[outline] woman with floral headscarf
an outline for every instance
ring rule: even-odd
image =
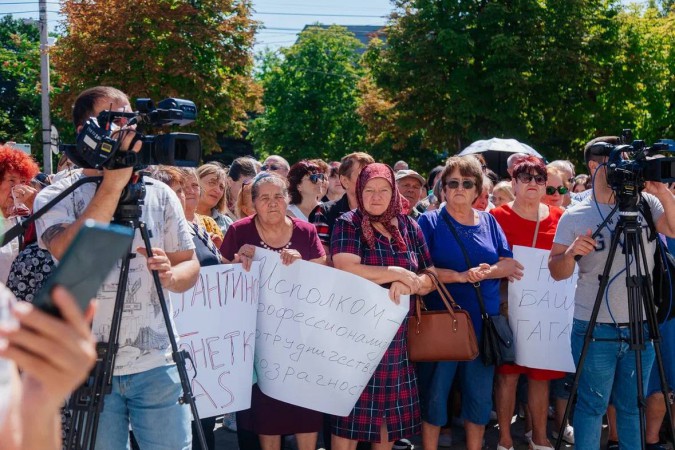
[[[352,273],[389,288],[390,299],[398,304],[402,294],[423,294],[431,290],[432,284],[428,276],[416,274],[421,270],[431,268],[432,264],[422,233],[415,221],[403,213],[405,199],[399,195],[392,169],[387,165],[376,163],[364,167],[357,181],[356,189],[358,208],[342,215],[337,221],[332,235],[331,250],[335,267]],[[398,439],[418,434],[420,427],[420,414],[415,373],[407,357],[406,319],[401,325],[370,380],[349,416],[332,418],[332,450],[344,450],[356,447],[355,441],[372,441],[374,450],[391,449],[393,442]]]

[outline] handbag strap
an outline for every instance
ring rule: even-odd
[[[449,213],[443,208],[440,213],[454,237],[464,256],[467,266],[467,270],[471,268],[471,262],[468,253],[463,245],[459,236],[456,230],[449,217]],[[489,317],[487,313],[480,288],[480,282],[472,284],[476,292],[481,312],[481,315],[484,319]]]
[[[446,308],[452,317],[455,318],[454,311],[458,309],[461,309],[456,303],[450,294],[442,283],[438,279],[435,273],[427,270],[423,270],[421,274],[426,274],[431,280]],[[423,302],[421,296],[418,296],[418,300],[416,306],[416,313],[418,320],[421,315],[421,305]]]
[[[531,247],[534,248],[536,247],[536,243],[540,226],[540,221],[539,204],[537,207],[537,216],[536,225],[534,233],[532,245]]]

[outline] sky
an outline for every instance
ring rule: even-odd
[[[273,49],[293,45],[298,34],[305,25],[320,22],[326,24],[357,25],[384,25],[392,8],[389,0],[252,0],[255,11],[253,18],[262,23],[263,28],[258,32],[254,51],[258,52],[266,47]],[[38,8],[39,2],[35,0],[0,0],[0,16],[10,13],[16,18],[39,18]],[[54,30],[58,21],[63,18],[58,15],[59,1],[55,0],[47,0],[49,29]]]

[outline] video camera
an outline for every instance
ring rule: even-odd
[[[76,145],[62,145],[61,149],[78,167],[100,169],[116,169],[128,167],[140,169],[146,166],[159,164],[175,166],[194,167],[199,164],[201,157],[201,143],[199,135],[190,133],[170,133],[155,135],[146,135],[142,132],[148,127],[168,126],[175,125],[184,126],[193,123],[197,116],[197,108],[192,101],[182,99],[168,98],[159,102],[156,107],[150,98],[141,98],[136,101],[137,112],[123,112],[106,110],[86,121],[76,140]],[[139,153],[120,151],[121,138],[126,133],[135,133],[130,148],[139,141],[143,142]],[[137,129],[128,128],[135,124]]]
[[[637,204],[639,193],[643,190],[646,181],[652,181],[664,183],[675,182],[675,157],[665,157],[659,153],[666,151],[675,152],[675,142],[671,140],[659,140],[651,146],[647,146],[643,140],[632,140],[632,131],[624,128],[621,138],[621,142],[617,145],[601,142],[594,144],[590,150],[591,154],[597,155],[608,156],[607,167],[607,180],[608,184],[616,194],[620,206],[620,211],[632,210]]]

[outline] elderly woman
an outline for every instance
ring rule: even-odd
[[[226,234],[220,251],[227,260],[234,260],[236,255],[240,258],[245,267],[249,264],[256,246],[280,253],[283,264],[289,264],[296,260],[301,259],[324,265],[327,257],[313,225],[295,218],[287,217],[288,191],[286,180],[275,174],[266,172],[258,175],[252,183],[252,197],[255,215],[238,220],[230,228]],[[237,422],[238,434],[241,430],[252,431],[259,435],[260,445],[265,450],[279,450],[281,446],[281,435],[295,434],[299,450],[315,450],[318,433],[322,426],[322,414],[318,412],[276,400],[262,393],[256,384],[253,388],[251,409],[237,413]]]
[[[302,160],[293,165],[290,169],[288,176],[289,186],[290,202],[288,210],[291,216],[302,220],[312,222],[313,218],[313,214],[320,202],[318,200],[322,195],[321,193],[323,184],[326,178],[325,174],[317,164],[307,160]]]
[[[551,169],[547,169],[541,160],[535,157],[529,156],[521,160],[514,166],[512,184],[515,197],[513,201],[491,211],[504,231],[508,244],[511,248],[515,245],[550,250],[558,223],[563,211],[559,206],[550,206],[544,201],[547,196],[547,186],[552,184],[550,177]],[[528,380],[528,403],[532,421],[532,436],[531,449],[542,450],[552,447],[546,435],[550,380],[562,378],[564,373],[560,372],[519,366],[515,364],[506,364],[498,367],[495,399],[500,432],[499,448],[508,449],[514,447],[510,429],[516,396],[516,386],[520,375],[526,375]],[[558,203],[562,204],[562,195],[557,194]],[[554,184],[562,179],[558,176]]]
[[[501,227],[490,214],[472,208],[472,204],[482,191],[483,175],[480,162],[472,157],[450,157],[441,176],[446,203],[443,208],[423,214],[418,221],[430,250],[439,278],[446,286],[456,302],[470,314],[477,335],[480,339],[482,326],[480,306],[474,286],[478,284],[488,315],[498,315],[500,302],[499,285],[502,278],[520,278],[522,266],[514,260]],[[467,362],[418,363],[422,409],[422,431],[423,447],[428,450],[437,448],[440,429],[448,420],[447,399],[456,374],[459,378],[462,400],[461,414],[466,432],[467,448],[471,450],[481,449],[485,427],[489,420],[492,404],[493,366],[486,366],[478,359]],[[425,299],[427,308],[436,310],[445,308],[434,292]],[[465,247],[470,259],[468,268],[461,246]],[[450,227],[454,228],[461,241],[457,241]]]
[[[199,179],[200,187],[200,196],[196,212],[201,215],[213,218],[220,229],[223,236],[233,221],[227,208],[225,196],[225,192],[227,184],[227,173],[223,167],[216,163],[205,163],[197,169],[197,175]]]
[[[544,204],[555,207],[564,207],[565,197],[569,190],[567,180],[564,180],[564,174],[559,170],[549,165],[546,169],[546,179],[545,194],[541,200]]]
[[[404,214],[393,171],[389,166],[377,162],[363,167],[356,184],[357,208],[342,215],[336,222],[331,241],[331,253],[335,267],[352,273],[389,288],[389,297],[397,304],[402,294],[424,294],[431,290],[432,283],[427,275],[419,276],[416,272],[432,267],[430,256],[420,229],[413,219]],[[407,357],[406,320],[400,327],[351,413],[346,417],[332,417],[332,450],[355,449],[357,440],[373,442],[373,450],[391,449],[394,441],[417,434],[420,426],[420,415],[415,372]]]

